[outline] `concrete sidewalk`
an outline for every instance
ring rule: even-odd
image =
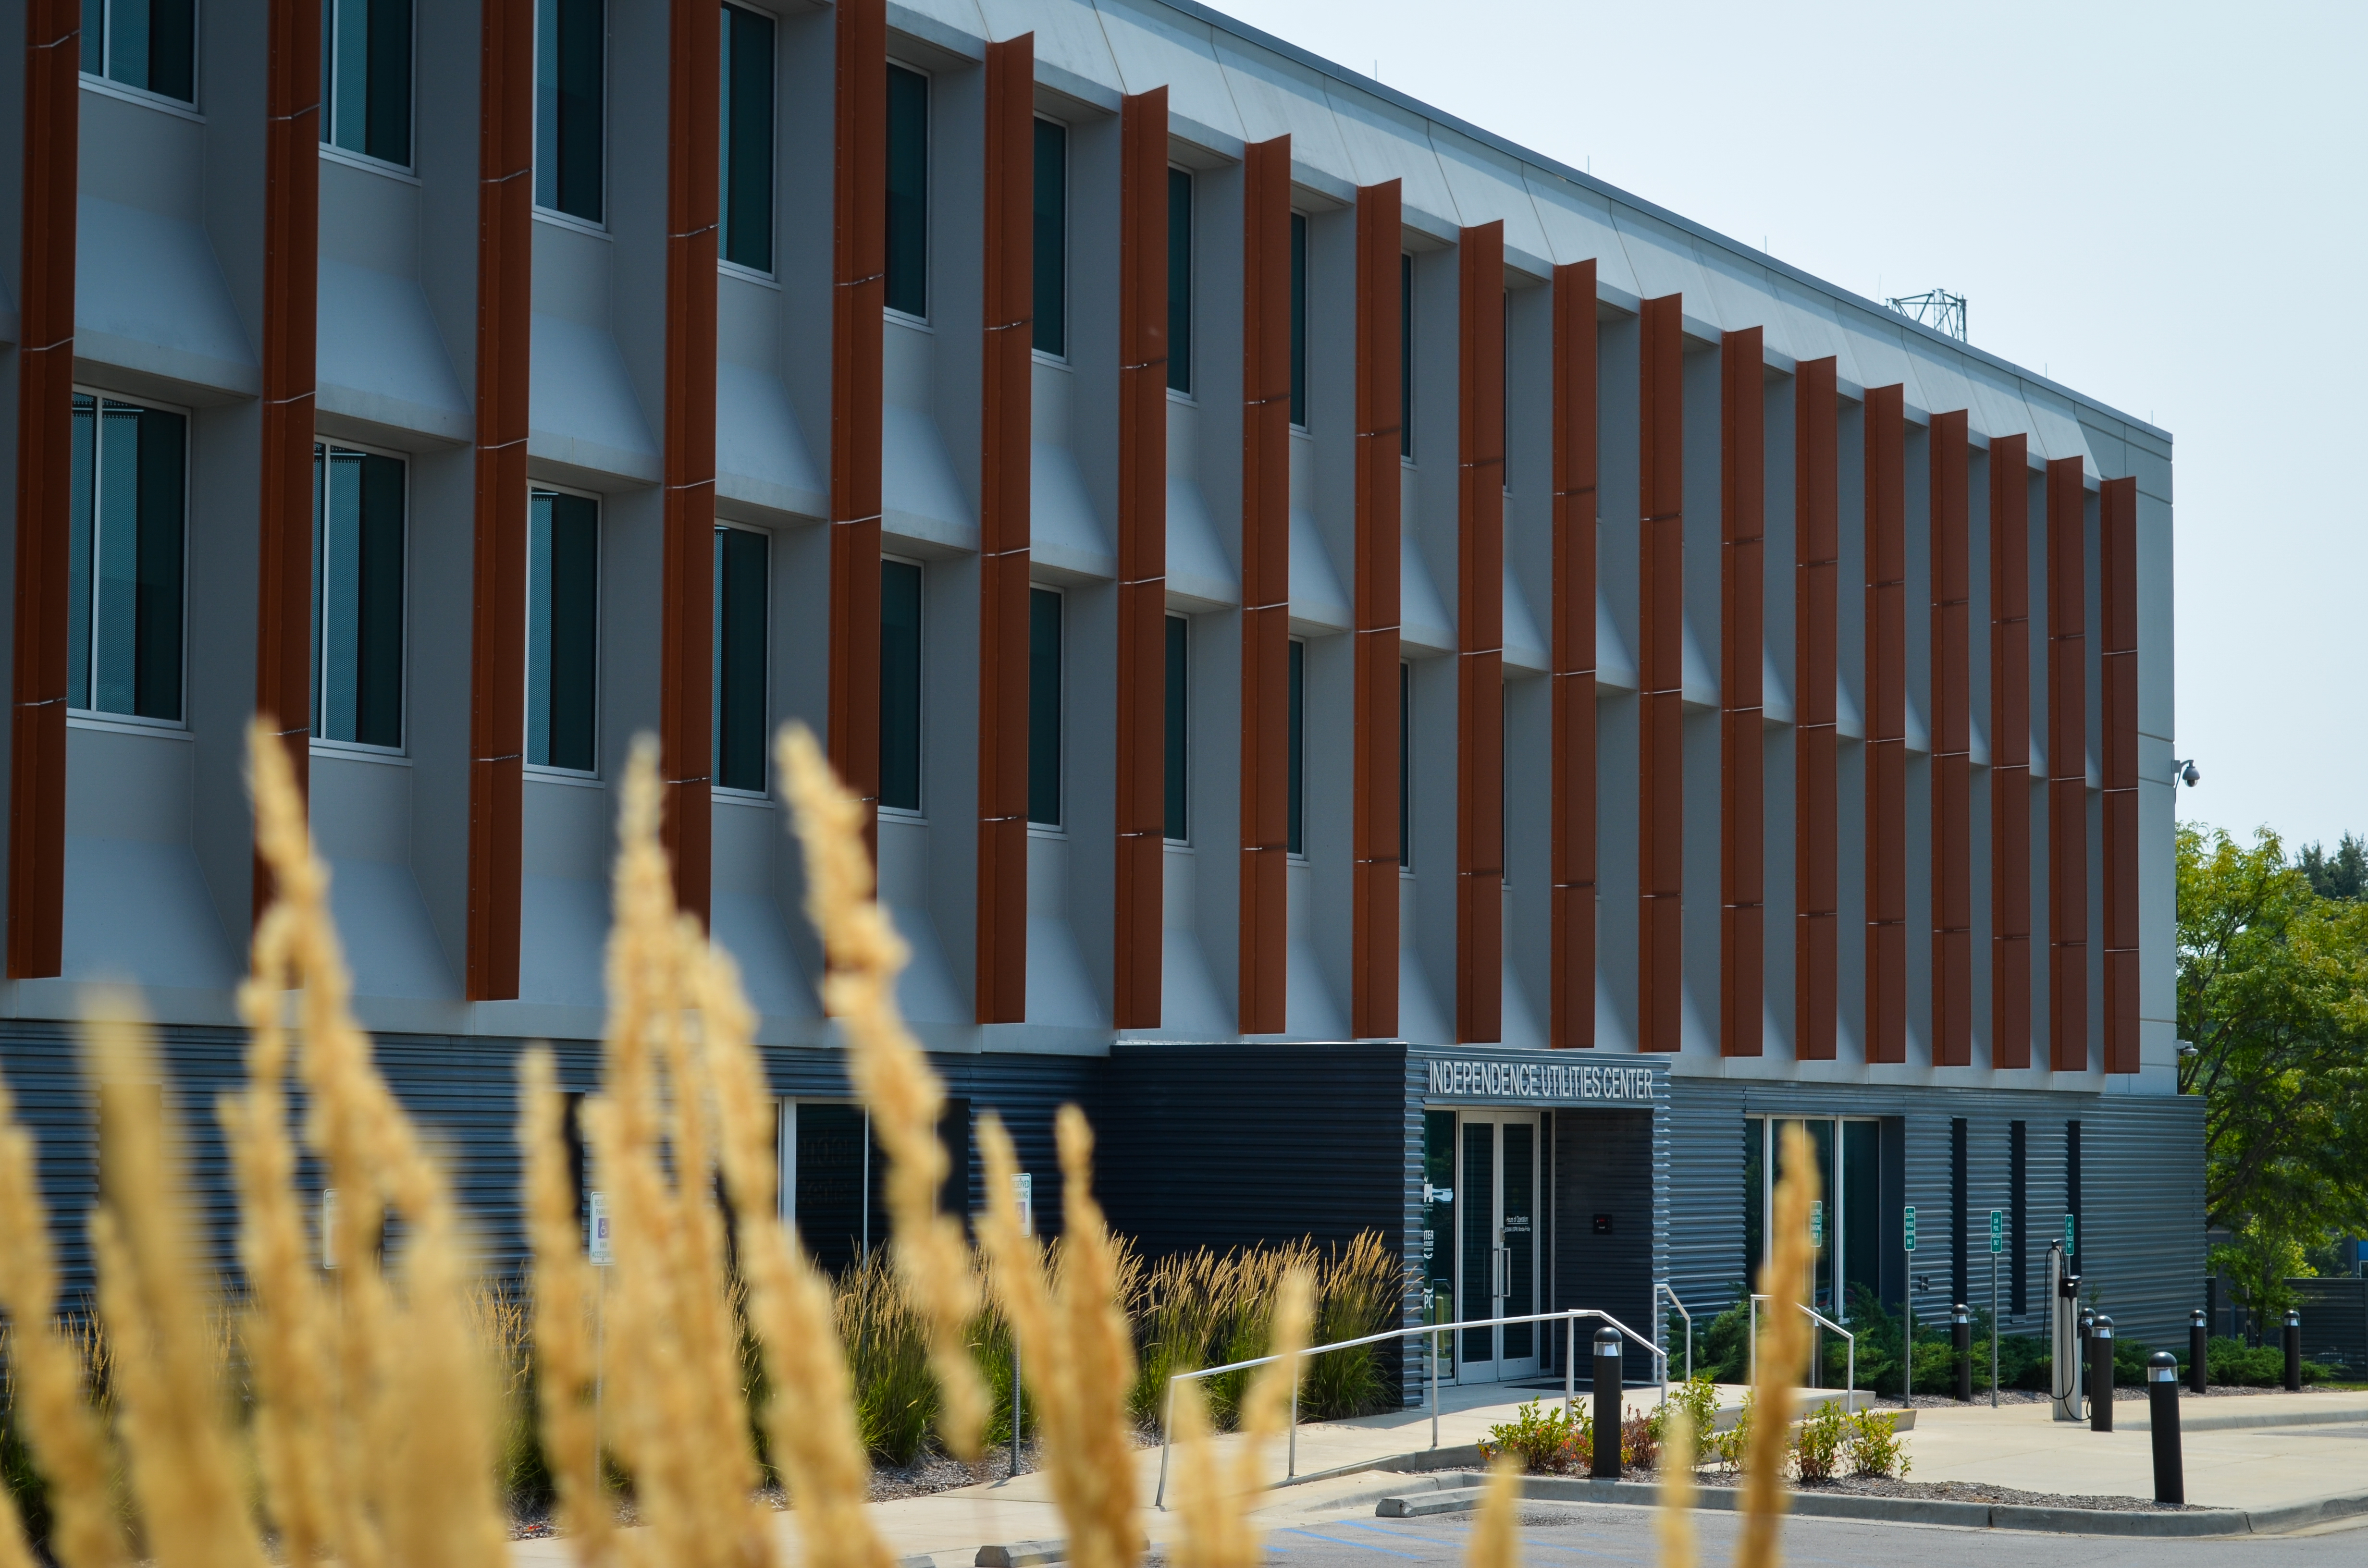
[[[2305,1393],[2181,1402],[2184,1470],[2191,1504],[2261,1510],[2368,1489],[2368,1399],[2357,1394]],[[2152,1451],[2141,1405],[2120,1404],[2112,1434],[2049,1419],[2050,1405],[1918,1408],[1908,1447],[1912,1480],[1975,1482],[2045,1494],[2150,1495]],[[1254,1516],[1267,1528],[1371,1513],[1381,1498],[1407,1489],[1403,1472],[1434,1460],[1428,1406],[1343,1421],[1304,1424],[1297,1431],[1297,1483],[1281,1485],[1287,1460],[1283,1443],[1271,1444],[1265,1467],[1272,1488]],[[1010,1480],[874,1505],[871,1513],[894,1554],[931,1560],[935,1568],[971,1568],[981,1546],[1057,1540],[1065,1533],[1048,1478],[1036,1471]],[[1530,1398],[1558,1406],[1561,1389],[1496,1386],[1441,1389],[1437,1461],[1469,1467],[1473,1445]],[[1175,1539],[1177,1516],[1152,1508],[1162,1451],[1155,1446],[1134,1455],[1145,1534],[1156,1545]],[[564,1540],[514,1542],[512,1560],[520,1566],[573,1562]],[[1632,1412],[1657,1403],[1657,1389],[1628,1390],[1625,1403]],[[778,1520],[793,1559],[798,1544],[791,1515]],[[1740,1402],[1741,1388],[1721,1388],[1723,1408]],[[1242,1439],[1220,1437],[1221,1451],[1231,1451]]]

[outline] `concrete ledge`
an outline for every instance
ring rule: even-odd
[[[974,1562],[975,1568],[1033,1568],[1037,1565],[1062,1562],[1066,1559],[1065,1541],[1058,1539],[985,1545],[978,1550]]]
[[[2179,1426],[2181,1433],[2290,1427],[2359,1423],[2368,1423],[2368,1405],[2339,1408],[2263,1413],[2237,1413],[2201,1415],[2191,1419],[2182,1406]],[[2116,1408],[2115,1426],[2133,1431],[2151,1432],[2150,1415],[2142,1405],[2139,1414],[2124,1421]]]

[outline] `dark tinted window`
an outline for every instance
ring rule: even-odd
[[[1410,256],[1401,254],[1401,327],[1402,342],[1401,363],[1401,456],[1412,457],[1413,358],[1412,262]]]
[[[1287,853],[1304,854],[1304,697],[1305,643],[1293,639],[1288,645],[1288,751]]]
[[[598,223],[603,216],[605,70],[605,18],[603,0],[537,0],[536,201],[540,206]]]
[[[772,271],[772,190],[774,94],[774,21],[768,17],[728,4],[722,7],[719,253],[724,260],[764,273]]]
[[[1034,123],[1032,260],[1033,269],[1033,348],[1055,356],[1065,356],[1066,128],[1052,121],[1038,119]]]
[[[888,67],[887,213],[886,306],[915,317],[927,316],[928,207],[929,85],[927,75],[893,64]]]
[[[1169,389],[1189,394],[1192,387],[1192,176],[1184,171],[1171,168],[1168,172],[1167,296],[1167,384]]]
[[[323,113],[322,139],[342,149],[398,165],[409,165],[411,131],[412,0],[323,0],[321,24]]]
[[[1307,218],[1295,211],[1291,216],[1291,423],[1304,428],[1307,426],[1307,274],[1308,241]]]
[[[1184,618],[1170,616],[1166,620],[1165,699],[1165,837],[1181,842],[1188,838],[1187,797],[1187,684],[1188,623]]]
[[[1029,821],[1056,826],[1062,822],[1061,759],[1064,610],[1063,597],[1055,591],[1031,588],[1029,734]]]
[[[186,421],[181,415],[77,393],[72,401],[73,458],[69,614],[69,707],[178,722],[181,707]]]
[[[598,506],[591,498],[537,491],[530,497],[529,568],[528,676],[528,763],[589,773],[594,769],[598,679]]]
[[[403,744],[404,573],[404,468],[398,459],[324,446],[315,448],[313,734],[325,739],[388,747]]]
[[[1410,868],[1411,782],[1410,778],[1411,714],[1410,666],[1402,662],[1400,669],[1398,769],[1399,775],[1399,829],[1400,864],[1402,869]]]
[[[714,782],[722,788],[757,791],[766,789],[768,535],[748,528],[719,528],[714,534],[714,643],[712,715]]]
[[[81,71],[184,102],[194,102],[195,0],[82,0]]]
[[[882,562],[881,805],[917,812],[921,807],[922,676],[922,574],[920,566],[902,562]]]

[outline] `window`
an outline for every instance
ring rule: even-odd
[[[1287,800],[1287,854],[1304,855],[1304,698],[1305,642],[1295,639],[1288,642],[1287,683],[1288,687]]]
[[[916,318],[927,317],[928,209],[929,79],[918,72],[893,64],[888,67],[886,242],[885,302],[888,308]]]
[[[1401,369],[1402,372],[1401,421],[1401,456],[1412,458],[1414,367],[1413,271],[1411,256],[1401,253]]]
[[[1951,1198],[1953,1219],[1952,1236],[1952,1301],[1959,1303],[1971,1301],[1969,1256],[1972,1223],[1969,1196],[1969,1124],[1966,1118],[1952,1118],[1951,1123]]]
[[[1171,167],[1168,171],[1167,299],[1167,388],[1189,395],[1191,391],[1192,277],[1192,176],[1188,172]]]
[[[1812,1230],[1820,1239],[1816,1251],[1813,1306],[1828,1316],[1847,1323],[1862,1298],[1879,1300],[1882,1261],[1881,1128],[1877,1119],[1824,1118],[1747,1118],[1745,1197],[1747,1262],[1753,1277],[1773,1241],[1766,1227],[1772,1223],[1774,1186],[1782,1176],[1782,1131],[1786,1126],[1801,1126],[1811,1138],[1824,1194],[1812,1212]]]
[[[2079,1222],[2082,1208],[2081,1123],[2077,1119],[2066,1121],[2065,1160],[2066,1178],[2066,1198],[2065,1201],[2067,1266],[2073,1272],[2085,1272],[2084,1259],[2089,1245]]]
[[[1308,426],[1307,396],[1307,288],[1308,223],[1305,215],[1293,211],[1290,221],[1291,269],[1291,424],[1304,429]]]
[[[599,518],[598,502],[581,496],[537,489],[530,495],[529,553],[528,681],[528,764],[586,773],[595,770]]]
[[[765,274],[772,271],[772,212],[775,23],[768,16],[726,4],[721,13],[721,61],[719,254],[723,260]]]
[[[1411,869],[1411,699],[1410,665],[1404,662],[1400,665],[1398,768],[1399,796],[1399,861],[1402,870]]]
[[[768,534],[746,528],[722,527],[715,529],[712,699],[713,781],[719,788],[760,792],[766,790]]]
[[[1167,616],[1165,630],[1165,837],[1171,841],[1188,841],[1187,792],[1187,691],[1188,623],[1183,617]]]
[[[882,565],[882,632],[880,805],[916,812],[921,809],[922,683],[922,570],[916,563],[883,559]]]
[[[2027,1122],[2018,1119],[2009,1122],[2009,1311],[2017,1316],[2027,1311],[2026,1245],[2027,1231]]]
[[[1033,824],[1057,827],[1062,822],[1061,756],[1063,666],[1064,602],[1060,592],[1039,587],[1030,591],[1029,745],[1029,821]]]
[[[1033,348],[1054,357],[1065,357],[1066,127],[1041,118],[1034,122],[1034,155],[1032,204],[1033,305]]]
[[[68,699],[70,708],[177,722],[182,719],[183,592],[187,421],[181,415],[79,392],[73,396]]]
[[[325,445],[315,447],[313,619],[314,642],[312,734],[319,739],[394,749],[403,746],[405,571],[405,472],[399,459]]]
[[[535,201],[539,206],[597,223],[603,221],[605,56],[605,16],[603,0],[537,0]]]
[[[412,0],[322,0],[322,139],[335,147],[406,167],[411,162]]]
[[[195,0],[82,0],[80,70],[85,74],[187,103],[194,103]]]

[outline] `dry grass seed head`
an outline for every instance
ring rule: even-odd
[[[612,1549],[613,1517],[598,1469],[597,1424],[592,1401],[597,1369],[589,1327],[595,1306],[593,1272],[580,1244],[577,1208],[553,1060],[547,1047],[535,1047],[522,1057],[519,1141],[527,1159],[528,1229],[533,1261],[533,1346],[541,1444],[558,1493],[560,1513],[581,1563],[605,1564]]]
[[[1261,1560],[1260,1533],[1247,1517],[1264,1483],[1262,1459],[1269,1441],[1287,1429],[1314,1314],[1315,1281],[1306,1261],[1294,1252],[1286,1254],[1299,1262],[1279,1282],[1268,1354],[1278,1358],[1258,1370],[1242,1406],[1242,1437],[1226,1474],[1210,1451],[1203,1379],[1178,1384],[1174,1408],[1179,1450],[1178,1497],[1182,1533],[1177,1554],[1180,1568],[1255,1568]]]
[[[1660,1486],[1659,1508],[1655,1521],[1659,1550],[1659,1568],[1694,1568],[1697,1553],[1692,1517],[1696,1440],[1692,1419],[1684,1408],[1671,1405],[1657,1471]]]
[[[1517,1463],[1502,1456],[1492,1464],[1463,1556],[1465,1568],[1516,1568],[1519,1561],[1517,1529],[1520,1480]]]
[[[950,1165],[938,1129],[946,1104],[942,1085],[901,1019],[894,988],[909,953],[875,897],[871,861],[863,836],[865,808],[837,778],[808,730],[785,725],[779,743],[779,763],[808,871],[807,908],[828,957],[824,1002],[853,1043],[848,1070],[889,1162],[885,1183],[897,1267],[928,1324],[931,1368],[943,1395],[939,1427],[948,1447],[965,1459],[974,1456],[988,1414],[986,1392],[969,1350],[968,1334],[979,1306],[960,1221],[937,1210]]]
[[[1782,1471],[1789,1452],[1796,1390],[1806,1365],[1810,1337],[1801,1303],[1805,1301],[1815,1256],[1809,1232],[1811,1209],[1822,1194],[1815,1147],[1804,1128],[1792,1123],[1783,1130],[1781,1176],[1773,1199],[1773,1246],[1759,1280],[1760,1293],[1770,1298],[1758,1352],[1758,1377],[1746,1464],[1743,1528],[1736,1553],[1737,1568],[1774,1568],[1780,1559],[1778,1535],[1787,1503]]]

